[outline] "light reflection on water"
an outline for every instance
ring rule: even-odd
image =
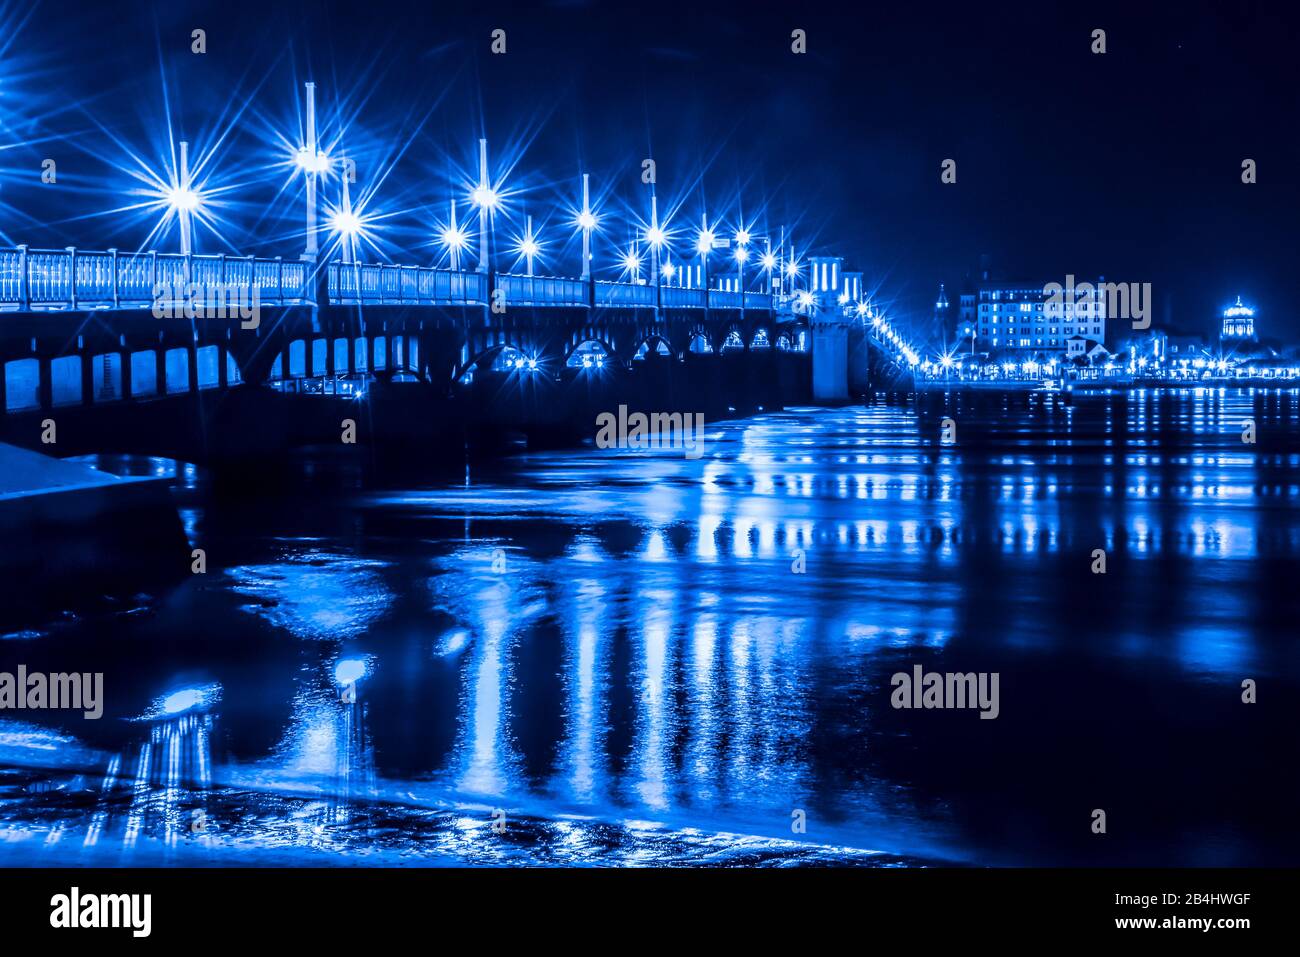
[[[0,721],[0,764],[40,768],[1,777],[0,832],[20,862],[247,861],[416,859],[441,863],[969,862],[980,863],[1238,863],[1295,859],[1296,840],[1277,838],[1270,815],[1294,789],[1294,772],[1273,763],[1287,733],[1278,708],[1297,688],[1294,581],[1299,545],[1295,401],[1212,392],[1155,400],[964,397],[832,411],[794,411],[711,427],[704,459],[584,450],[537,454],[472,470],[468,484],[397,490],[376,487],[310,508],[241,509],[196,498],[186,508],[193,542],[219,537],[210,575],[156,598],[147,615],[86,620],[5,647],[5,662],[82,661],[106,672],[106,717],[93,728],[44,712],[45,731]],[[891,710],[889,675],[917,663],[936,670],[1000,672],[1003,701],[997,722],[968,713]],[[221,697],[193,714],[157,717],[146,732],[123,718],[178,687],[220,686]],[[1103,802],[1133,829],[1101,850],[1071,818]],[[1234,787],[1206,753],[1269,769],[1249,792]],[[1237,701],[1242,677],[1264,681],[1275,704],[1254,712]],[[1253,414],[1271,441],[1244,447],[1238,423]],[[353,700],[341,693],[340,662],[362,669]],[[940,418],[958,421],[958,444],[938,443]],[[1108,574],[1090,573],[1093,549],[1107,550]],[[490,832],[494,808],[510,816],[506,836]],[[807,833],[791,832],[794,812],[807,814]]]

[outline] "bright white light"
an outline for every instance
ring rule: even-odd
[[[763,268],[770,271],[776,266],[776,258],[773,253],[767,252],[761,258],[761,263]]]
[[[357,235],[361,230],[361,222],[357,214],[344,210],[339,210],[332,214],[330,220],[332,228],[337,232],[347,236]]]
[[[630,250],[622,257],[622,265],[629,271],[634,273],[640,270],[641,261],[634,251]]]
[[[496,208],[499,202],[499,195],[494,189],[484,186],[479,186],[473,190],[470,197],[473,204],[491,210]]]
[[[714,238],[713,232],[708,230],[701,230],[697,237],[696,250],[701,253],[707,253],[712,249]]]
[[[750,233],[746,230],[742,228],[735,233],[735,240],[739,245],[743,246],[748,244],[750,240]]]
[[[458,227],[447,226],[440,232],[440,239],[444,246],[450,250],[458,251],[467,245],[468,239],[466,232],[462,229]]]
[[[323,173],[328,171],[331,164],[329,157],[324,152],[318,151],[314,158],[305,146],[296,151],[295,162],[297,166],[307,172]]]
[[[174,692],[166,697],[162,703],[162,709],[164,713],[171,715],[179,714],[203,703],[205,699],[203,689],[189,688]]]
[[[677,268],[671,263],[665,263],[661,268],[661,274],[666,278],[671,280],[675,274]]]
[[[798,304],[804,307],[810,307],[815,301],[815,297],[809,291],[800,291],[797,296],[797,300]]]
[[[520,244],[519,249],[520,253],[526,257],[535,257],[539,252],[539,246],[536,241],[531,238],[525,238]]]
[[[596,228],[597,224],[597,219],[595,215],[589,211],[583,210],[577,217],[576,222],[578,226],[584,230],[592,230]]]
[[[368,662],[364,659],[341,659],[335,667],[335,680],[341,685],[346,686],[351,685],[365,677],[368,671]]]
[[[665,241],[665,234],[661,228],[654,226],[647,229],[645,233],[645,241],[650,245],[656,248],[661,247]]]
[[[202,201],[198,193],[188,187],[174,187],[167,190],[167,201],[170,207],[175,210],[188,212],[196,209],[201,205]]]
[[[785,270],[787,276],[792,277],[796,277],[799,273],[799,266],[797,262],[792,261],[787,264]]]
[[[736,249],[734,255],[737,262],[742,263],[746,262],[748,258],[748,251],[743,246]]]
[[[866,315],[867,309],[867,305],[859,301],[856,305],[855,309],[857,316],[862,317]]]

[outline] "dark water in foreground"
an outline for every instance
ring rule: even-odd
[[[533,454],[467,470],[462,480],[396,488],[317,462],[301,491],[248,505],[214,496],[202,477],[182,468],[177,495],[192,543],[207,550],[209,572],[160,593],[104,601],[89,582],[70,582],[67,612],[0,639],[0,670],[104,671],[105,716],[96,722],[54,711],[0,713],[0,864],[314,863],[729,864],[1297,864],[1296,765],[1300,677],[1300,423],[1294,394],[1186,393],[1083,399],[981,396],[831,411],[797,410],[708,427],[705,455],[583,450]],[[1001,714],[890,708],[890,676],[918,664],[927,670],[998,672]],[[1242,417],[1257,417],[1259,444],[1241,443]],[[956,445],[937,444],[943,416],[957,423]],[[1258,704],[1240,702],[1245,678],[1258,682]],[[1107,834],[1090,833],[1096,808],[1107,811]],[[1107,551],[1107,574],[1091,573],[1096,548]],[[495,808],[506,812],[505,834],[491,830]],[[353,702],[339,690],[359,674]]]

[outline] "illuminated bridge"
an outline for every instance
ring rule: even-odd
[[[440,265],[363,262],[363,248],[375,246],[365,202],[351,203],[346,161],[338,165],[316,144],[313,85],[308,84],[306,141],[290,162],[305,191],[305,248],[298,256],[267,258],[195,253],[192,242],[198,225],[215,232],[203,181],[191,174],[185,141],[175,169],[149,180],[161,226],[179,226],[180,252],[0,247],[0,391],[6,400],[0,440],[54,454],[137,453],[207,462],[283,456],[305,445],[338,445],[349,421],[358,446],[430,454],[451,444],[566,441],[591,435],[597,414],[622,405],[647,411],[702,412],[708,420],[812,401],[844,401],[872,386],[909,382],[915,355],[864,296],[861,274],[844,272],[840,257],[797,257],[784,229],[760,236],[739,217],[727,236],[705,216],[684,246],[661,221],[652,188],[647,221],[627,216],[633,240],[611,265],[620,282],[593,276],[592,235],[613,223],[590,204],[587,175],[572,225],[582,239],[581,277],[535,275],[540,250],[531,215],[516,242],[514,271],[496,269],[498,218],[505,195],[490,177],[485,140],[480,140],[478,185],[468,192],[478,231],[457,224],[455,202],[437,236],[442,249]],[[318,191],[333,170],[340,200],[321,211]],[[462,267],[476,244],[475,268]]]
[[[702,411],[717,417],[814,399],[814,324],[855,325],[851,310],[818,289],[781,294],[656,283],[550,277],[416,266],[293,259],[19,248],[0,249],[0,380],[6,400],[4,440],[58,454],[125,452],[174,455],[192,461],[266,454],[337,438],[340,423],[364,403],[368,419],[358,441],[398,437],[403,445],[441,439],[448,430],[517,431],[534,438],[576,434],[611,404]],[[901,361],[900,345],[875,336],[871,344]],[[56,442],[42,442],[44,424],[56,425]]]

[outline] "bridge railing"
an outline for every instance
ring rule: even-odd
[[[503,292],[507,306],[512,305],[582,306],[588,305],[587,283],[579,279],[548,277],[531,277],[512,274],[496,274],[495,279],[496,287]]]
[[[705,304],[705,290],[682,287],[663,287],[662,292],[662,305],[666,308],[703,308]]]
[[[306,261],[218,255],[185,256],[171,253],[33,249],[0,247],[0,310],[48,310],[88,308],[135,308],[189,297],[186,286],[224,287],[228,294],[243,294],[255,289],[262,304],[291,304],[315,302],[316,265]],[[339,303],[392,303],[470,305],[488,304],[490,278],[484,273],[413,266],[332,262],[325,267],[329,301]],[[654,285],[596,280],[593,289],[581,279],[498,274],[493,278],[509,304],[584,307],[594,300],[599,307],[622,306],[653,308],[657,296]],[[702,308],[706,305],[720,308],[774,309],[774,298],[768,293],[663,287],[661,293],[664,308]]]
[[[487,276],[481,273],[389,264],[334,263],[327,266],[327,287],[330,301],[341,303],[424,303],[458,305],[481,305],[487,303]]]
[[[188,256],[150,252],[89,251],[76,249],[48,250],[17,247],[0,250],[0,309],[33,309],[48,310],[145,306],[161,298],[176,299],[175,290],[185,290],[189,285],[258,288],[260,302],[271,304],[293,304],[312,300],[307,262],[220,255]]]
[[[655,286],[596,280],[595,285],[595,301],[597,306],[636,306],[653,307],[655,303]]]

